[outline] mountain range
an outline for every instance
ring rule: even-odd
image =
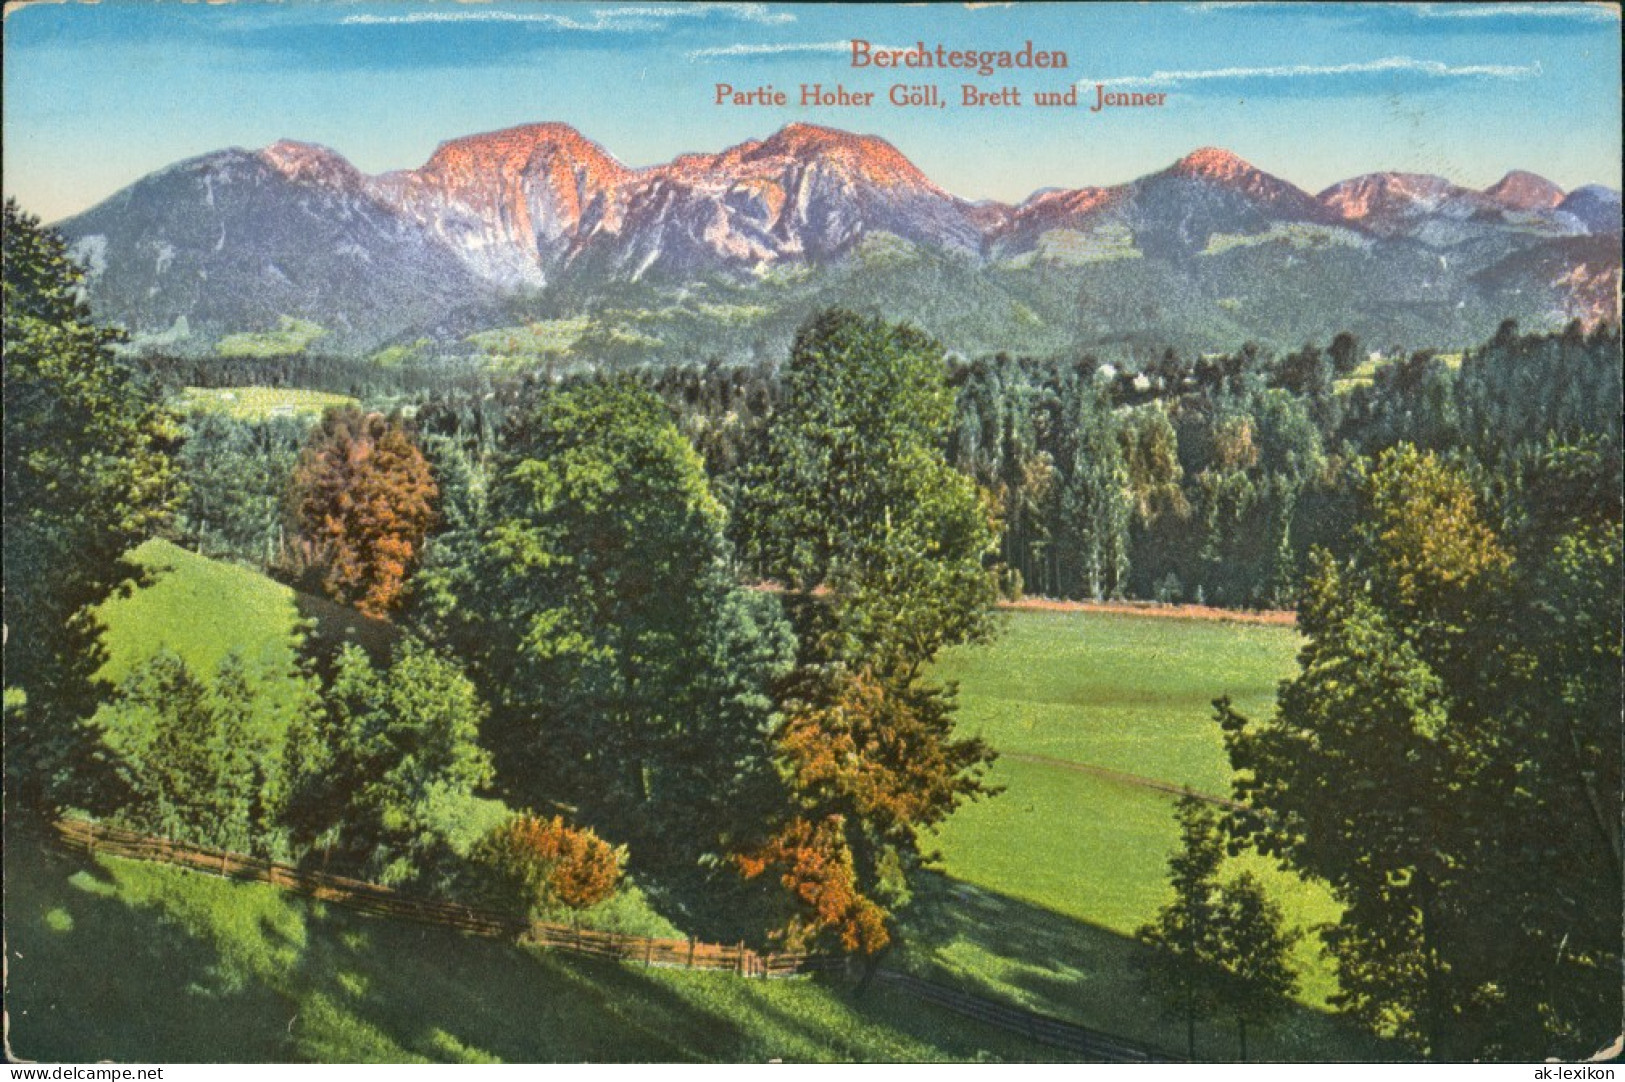
[[[418,169],[367,176],[330,148],[286,140],[261,150],[225,149],[153,173],[58,226],[85,267],[92,309],[154,347],[207,351],[232,335],[270,331],[293,320],[318,326],[328,348],[357,352],[415,339],[465,351],[483,332],[548,320],[607,321],[644,344],[671,339],[671,320],[647,314],[633,335],[627,312],[661,313],[685,305],[702,323],[723,298],[733,336],[698,333],[707,342],[784,337],[782,314],[829,301],[854,301],[918,322],[959,349],[1105,347],[1126,342],[1215,349],[1250,340],[1288,344],[1349,328],[1375,342],[1443,346],[1481,339],[1507,316],[1535,325],[1619,319],[1621,193],[1593,185],[1570,191],[1519,170],[1478,191],[1437,176],[1386,172],[1350,178],[1313,195],[1219,148],[1201,148],[1160,171],[1120,186],[1041,190],[1018,205],[968,201],[943,190],[886,140],[796,122],[764,139],[635,170],[566,124],[542,123],[447,141]]]

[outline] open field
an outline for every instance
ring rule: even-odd
[[[769,981],[568,958],[427,926],[371,918],[289,895],[267,885],[235,882],[168,866],[70,854],[44,843],[44,831],[8,820],[6,831],[10,1042],[15,1055],[34,1060],[419,1062],[684,1061],[918,1061],[1057,1058],[1053,1052],[875,985],[860,995],[843,982],[805,979]]]
[[[1229,773],[1219,729],[1211,720],[1211,700],[1227,693],[1244,713],[1267,713],[1279,680],[1291,673],[1299,641],[1291,628],[1156,618],[1123,613],[1016,611],[1005,617],[1002,636],[992,646],[954,651],[936,667],[938,678],[960,683],[960,727],[985,738],[1001,751],[1041,755],[1162,779],[1215,795],[1227,795]]]
[[[1173,604],[1149,601],[1113,601],[1067,600],[1028,596],[1011,601],[1001,601],[998,606],[1001,610],[1017,612],[1061,612],[1130,615],[1171,619],[1294,627],[1296,623],[1296,613],[1290,610],[1267,610],[1229,609],[1185,603]]]
[[[1333,384],[1335,393],[1342,394],[1351,393],[1355,388],[1372,386],[1378,370],[1402,358],[1397,355],[1384,357],[1380,356],[1363,361],[1345,376],[1334,380]],[[1458,370],[1463,363],[1464,355],[1460,352],[1446,352],[1434,354],[1450,370]]]
[[[163,540],[153,539],[136,548],[127,556],[145,575],[135,588],[115,595],[96,609],[107,655],[99,676],[115,683],[159,648],[172,649],[199,672],[211,672],[228,652],[235,650],[247,663],[281,671],[292,671],[301,642],[309,636],[329,650],[350,641],[381,654],[398,634],[390,624],[366,618],[344,606],[299,592],[251,569],[204,557]]]
[[[300,353],[328,333],[325,328],[314,322],[284,315],[279,317],[278,327],[274,330],[230,334],[220,339],[214,347],[221,357],[256,357],[260,358],[288,356]]]
[[[328,408],[357,405],[357,400],[347,396],[299,388],[278,388],[258,386],[216,388],[186,387],[179,401],[178,408],[185,413],[219,412],[241,421],[262,421],[277,417],[317,418]]]
[[[1179,843],[1171,794],[1108,771],[1221,797],[1229,796],[1229,771],[1209,702],[1228,693],[1244,713],[1266,713],[1277,682],[1291,672],[1299,640],[1289,627],[1244,625],[1097,612],[1019,611],[1008,615],[1003,636],[992,646],[955,650],[938,666],[937,675],[960,684],[961,726],[985,737],[1004,754],[991,773],[1004,794],[960,810],[939,834],[944,874],[927,882],[907,920],[912,935],[907,964],[976,991],[1183,1053],[1183,1025],[1138,988],[1136,931],[1167,900],[1166,859]],[[1383,1056],[1380,1046],[1323,1013],[1335,980],[1314,939],[1306,939],[1296,953],[1302,984],[1299,1007],[1252,1042],[1257,1058],[1358,1059]],[[1336,905],[1323,888],[1303,882],[1258,858],[1245,855],[1234,863],[1261,874],[1294,923],[1303,929],[1336,917]],[[1228,1058],[1236,1054],[1232,1025],[1221,1019],[1198,1026],[1197,1057]]]
[[[106,660],[97,675],[115,685],[162,649],[178,654],[197,675],[210,678],[226,655],[234,651],[247,668],[251,684],[266,706],[256,716],[276,720],[278,730],[299,706],[304,691],[298,678],[298,651],[305,631],[297,593],[251,570],[207,559],[165,541],[152,539],[132,551],[127,559],[139,569],[143,580],[132,589],[116,594],[97,608]],[[280,745],[281,731],[267,733]]]

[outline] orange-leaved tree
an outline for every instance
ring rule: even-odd
[[[331,596],[371,617],[383,618],[399,599],[405,581],[435,520],[436,486],[426,459],[399,422],[348,407],[328,411],[307,442],[293,479],[293,511],[308,554],[322,569],[324,587]]]
[[[775,935],[789,950],[805,951],[823,940],[834,940],[848,953],[874,955],[889,943],[885,911],[859,891],[851,851],[846,843],[841,816],[829,816],[815,824],[797,816],[782,828],[760,849],[733,858],[744,878],[753,879],[772,869],[779,870],[781,882],[797,905],[797,911]]]
[[[849,816],[871,836],[872,842],[914,848],[918,831],[940,824],[964,801],[990,792],[977,772],[994,758],[994,752],[979,739],[952,736],[952,699],[943,690],[924,684],[882,680],[870,672],[836,672],[811,678],[807,698],[792,697],[778,735],[780,753],[796,797],[806,804]]]
[[[611,845],[589,829],[570,827],[558,815],[548,820],[529,814],[518,814],[491,830],[478,842],[470,856],[473,864],[484,873],[485,889],[498,904],[526,916],[555,912],[561,908],[577,912],[612,898],[619,883],[627,851]]]

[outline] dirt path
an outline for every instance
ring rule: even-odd
[[[1168,604],[1146,601],[1080,601],[1028,597],[1018,600],[997,602],[999,610],[1125,614],[1158,618],[1281,626],[1296,626],[1296,613],[1290,610],[1246,610],[1187,604]],[[745,584],[746,589],[765,593],[782,594],[788,592],[781,583],[763,581]],[[819,587],[812,590],[813,596],[825,596],[827,588]]]
[[[1173,783],[1114,770],[1107,768],[1044,756],[1014,752],[1000,752],[1000,758],[1051,766],[1078,772],[1129,785],[1158,791],[1178,796],[1184,795],[1187,789]],[[1241,810],[1246,806],[1226,798],[1193,791],[1193,795],[1206,802],[1218,806]]]
[[[1209,606],[1164,604],[1153,602],[1114,602],[1066,601],[1041,598],[1024,598],[1017,601],[1000,602],[998,607],[1003,610],[1019,611],[1071,612],[1124,614],[1159,618],[1281,626],[1296,626],[1296,614],[1289,610],[1229,610]]]

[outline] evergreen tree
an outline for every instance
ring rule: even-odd
[[[723,511],[710,491],[697,454],[678,431],[658,398],[626,379],[610,379],[550,393],[511,431],[491,484],[486,526],[463,610],[478,615],[468,641],[497,710],[495,731],[500,779],[516,803],[537,807],[558,800],[578,807],[582,821],[630,846],[633,864],[669,884],[695,878],[703,857],[724,852],[758,824],[778,784],[769,757],[773,713],[767,686],[789,667],[794,645],[775,597],[742,590],[728,574]]]
[[[254,693],[241,659],[234,653],[225,655],[211,681],[198,676],[179,655],[162,649],[132,672],[112,699],[94,719],[123,777],[124,787],[105,803],[115,815],[135,828],[162,837],[241,852],[267,852],[275,846],[272,824],[280,786],[270,747],[256,719]]]
[[[85,607],[100,601],[128,573],[119,563],[126,551],[164,523],[174,499],[174,474],[166,452],[175,434],[173,419],[158,407],[155,394],[110,350],[120,334],[93,324],[79,293],[83,278],[59,236],[7,199],[4,209],[4,647],[6,682],[6,775],[8,790],[29,799],[84,800],[95,785],[97,736],[83,723],[96,701],[90,678],[97,668],[94,627]]]
[[[1107,396],[1094,384],[1082,381],[1069,389],[1060,422],[1064,435],[1057,458],[1060,475],[1052,497],[1058,591],[1064,596],[1083,596],[1098,600],[1121,595],[1129,570],[1129,529],[1133,510],[1130,479]]]
[[[1186,1016],[1188,1058],[1195,1059],[1195,1027],[1197,1015],[1228,1011],[1237,1022],[1241,1059],[1247,1059],[1247,1026],[1281,1011],[1298,982],[1288,959],[1299,933],[1285,930],[1282,911],[1250,872],[1224,882],[1219,877],[1227,846],[1219,815],[1202,799],[1187,791],[1176,805],[1182,846],[1168,859],[1169,877],[1175,896],[1136,936],[1151,949],[1144,972],[1161,996]]]
[[[1434,1058],[1445,1060],[1590,1055],[1613,1035],[1619,1016],[1620,861],[1617,828],[1594,810],[1598,782],[1618,786],[1619,739],[1618,520],[1582,508],[1552,534],[1538,529],[1511,552],[1462,470],[1406,446],[1381,455],[1367,475],[1353,554],[1341,564],[1321,555],[1306,584],[1298,620],[1308,639],[1295,677],[1282,686],[1274,718],[1256,724],[1218,702],[1240,798],[1262,814],[1249,821],[1254,842],[1306,874],[1328,882],[1345,911],[1326,939],[1339,968],[1340,1005],[1376,1029],[1394,1032]],[[1573,605],[1559,620],[1567,647],[1551,642],[1553,607]]]
[[[1290,963],[1290,953],[1301,935],[1296,929],[1286,930],[1282,908],[1266,894],[1261,882],[1249,872],[1245,871],[1221,887],[1220,938],[1223,948],[1219,961],[1222,1002],[1237,1022],[1240,1059],[1248,1060],[1248,1026],[1277,1015],[1287,1006],[1298,985],[1297,975]]]
[[[1168,860],[1169,877],[1175,898],[1160,909],[1155,920],[1142,926],[1135,934],[1148,948],[1145,974],[1161,996],[1185,1016],[1188,1058],[1195,1060],[1195,1027],[1198,1014],[1210,1012],[1218,1003],[1220,988],[1219,961],[1223,954],[1224,915],[1217,876],[1224,859],[1224,844],[1214,812],[1199,797],[1187,792],[1176,805],[1182,845]]]

